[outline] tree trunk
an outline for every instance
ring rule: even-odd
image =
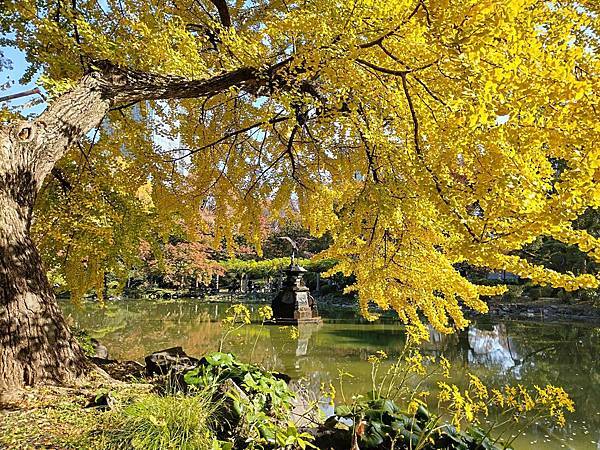
[[[45,383],[64,383],[80,375],[87,365],[87,359],[68,328],[47,278],[43,264],[30,235],[30,228],[36,196],[46,176],[69,147],[89,130],[100,123],[108,110],[109,102],[102,99],[95,77],[85,77],[75,89],[60,97],[35,121],[14,123],[0,130],[0,390]]]
[[[42,383],[62,383],[80,374],[87,364],[85,356],[69,331],[45,274],[40,257],[30,237],[29,228],[36,188],[30,173],[0,173],[0,391],[11,388]]]
[[[6,200],[3,193],[0,197],[0,221],[4,222],[0,230],[0,390],[19,386],[50,382],[63,382],[80,374],[85,366],[86,358],[69,331],[45,274],[40,257],[24,225],[16,213],[15,208],[6,208]]]

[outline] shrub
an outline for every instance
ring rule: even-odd
[[[352,396],[352,403],[346,402],[343,387],[343,380],[347,373],[340,372],[339,385],[342,402],[336,406],[334,415],[328,418],[325,424],[326,428],[343,430],[342,436],[350,448],[358,447],[367,450],[393,449],[420,450],[491,450],[510,449],[515,437],[533,422],[541,420],[563,427],[566,423],[565,413],[574,411],[573,401],[562,388],[550,385],[529,390],[521,385],[511,386],[507,385],[501,389],[489,389],[477,376],[467,373],[468,386],[459,386],[442,381],[436,382],[439,390],[435,396],[421,389],[423,380],[434,378],[450,378],[451,365],[447,359],[421,355],[413,342],[409,342],[396,362],[391,365],[382,376],[379,372],[388,355],[381,350],[367,358],[371,365],[372,391],[365,395]],[[503,436],[507,429],[499,430],[498,424],[509,424],[513,435],[504,442]],[[336,391],[332,390],[328,396],[334,400]],[[435,407],[436,412],[430,412],[428,404]],[[500,432],[493,441],[491,434]]]
[[[538,286],[533,286],[529,287],[526,293],[530,298],[530,299],[535,301],[540,299],[541,295],[541,288]]]
[[[545,297],[545,298],[549,297],[553,297],[557,295],[557,290],[551,286],[541,286],[541,297]]]
[[[104,449],[129,449],[158,450],[167,449],[196,450],[211,449],[214,441],[213,426],[216,420],[215,414],[219,406],[218,402],[213,402],[212,390],[202,390],[193,395],[180,395],[162,396],[155,394],[146,394],[136,399],[131,403],[107,414],[106,419],[106,426],[103,433]]]
[[[293,433],[295,428],[288,423],[293,406],[295,395],[289,388],[283,375],[263,370],[257,366],[240,362],[230,353],[213,352],[205,356],[198,367],[186,373],[184,379],[191,388],[205,389],[212,386],[218,386],[224,399],[224,417],[219,428],[220,437],[230,440],[247,442],[244,448],[283,448],[288,440],[296,438],[307,442],[310,438],[301,434]]]
[[[595,305],[594,306],[598,307],[600,298],[600,293],[598,290],[590,289],[584,289],[580,291],[580,295],[579,296],[581,301],[587,302],[591,302]]]

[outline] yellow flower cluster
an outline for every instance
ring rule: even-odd
[[[547,407],[551,417],[555,419],[560,426],[564,426],[566,422],[564,414],[565,410],[569,412],[575,412],[575,407],[574,402],[564,390],[563,388],[550,385],[547,385],[545,388],[535,387],[537,394],[536,402]]]
[[[269,320],[273,317],[273,311],[271,307],[267,305],[263,306],[261,306],[258,310],[258,312],[259,316],[263,322]]]
[[[246,305],[240,304],[235,304],[228,308],[226,312],[226,317],[221,320],[221,324],[226,327],[230,327],[242,325],[246,325],[251,323],[250,315],[250,311]]]
[[[574,403],[564,389],[556,386],[548,385],[543,388],[536,386],[534,392],[530,392],[522,385],[511,386],[507,385],[502,389],[488,389],[476,375],[469,374],[470,383],[467,390],[461,391],[456,385],[438,381],[439,392],[438,399],[441,404],[447,404],[448,409],[452,416],[453,423],[458,427],[462,421],[469,423],[478,421],[477,415],[489,416],[489,407],[493,406],[503,415],[509,415],[517,422],[525,418],[528,413],[538,417],[544,417],[552,419],[560,426],[564,426],[566,422],[565,411],[574,412]]]
[[[473,400],[471,391],[467,390],[461,391],[456,385],[443,382],[437,382],[440,389],[438,396],[439,403],[447,403],[449,411],[452,413],[452,422],[459,430],[463,422],[472,423],[476,423],[479,421],[478,416],[481,414],[487,416],[488,412],[488,404],[482,399],[477,397]]]
[[[407,371],[415,373],[421,375],[425,375],[427,371],[423,363],[424,359],[423,355],[417,351],[411,351],[404,359],[406,366]]]
[[[298,338],[299,336],[299,331],[298,327],[294,326],[283,326],[278,329],[282,331],[289,333],[288,334],[289,339],[294,340]]]
[[[388,358],[388,357],[387,353],[382,350],[378,350],[376,353],[368,356],[367,361],[372,364],[379,364],[384,360]]]
[[[470,387],[474,393],[476,398],[480,400],[487,399],[489,394],[487,388],[478,377],[472,374],[468,374],[470,381]]]
[[[407,407],[407,411],[410,415],[414,415],[420,406],[427,407],[427,402],[422,398],[426,398],[430,393],[427,391],[421,391],[416,394],[409,402]]]
[[[442,372],[442,375],[446,378],[450,378],[450,373],[451,365],[449,361],[446,357],[442,356],[441,355],[439,362],[440,367]]]
[[[321,383],[320,390],[321,395],[324,397],[329,399],[329,404],[332,406],[336,405],[335,404],[335,400],[337,392],[335,387],[332,383],[328,383],[326,387],[325,383]]]

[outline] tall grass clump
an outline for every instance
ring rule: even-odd
[[[191,395],[180,394],[163,396],[156,394],[144,394],[125,406],[120,407],[105,416],[107,421],[103,434],[104,448],[111,450],[123,449],[164,450],[168,449],[195,450],[211,449],[215,439],[213,431],[217,416],[218,403],[213,400],[213,390],[206,389]]]

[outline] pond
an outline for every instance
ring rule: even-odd
[[[600,450],[600,328],[589,325],[477,320],[468,329],[456,335],[446,336],[431,331],[431,341],[423,347],[423,352],[432,355],[444,355],[454,364],[453,382],[464,382],[466,370],[478,375],[490,386],[502,386],[508,383],[521,383],[529,387],[550,383],[564,387],[575,400],[577,411],[567,417],[567,426],[562,430],[539,423],[515,440],[516,449],[570,449],[585,450]],[[325,324],[300,327],[298,338],[291,338],[289,329],[253,324],[230,336],[224,347],[244,360],[251,360],[273,370],[284,372],[295,378],[305,377],[308,389],[317,395],[321,383],[337,382],[339,368],[355,376],[344,382],[346,395],[369,392],[370,388],[370,365],[366,358],[378,350],[384,350],[392,359],[400,353],[405,343],[405,334],[402,326],[392,320],[369,323],[355,316],[351,310],[322,312]],[[222,303],[208,303],[195,299],[183,299],[168,301],[127,299],[108,303],[103,310],[93,303],[76,306],[68,302],[61,303],[70,321],[87,330],[107,347],[112,358],[142,360],[145,355],[167,347],[182,346],[188,354],[195,356],[218,349],[221,332],[219,320],[230,305]],[[248,304],[255,313],[258,305]]]

